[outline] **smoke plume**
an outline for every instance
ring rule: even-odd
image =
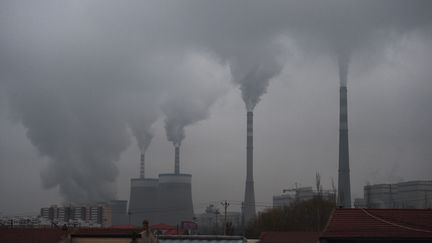
[[[270,79],[274,77],[280,73],[282,65],[278,64],[275,60],[267,60],[266,62],[262,62],[257,66],[253,67],[239,82],[243,100],[246,106],[247,111],[253,111],[255,107],[259,102],[261,100],[261,96],[266,93],[268,85],[269,85]]]
[[[278,75],[285,63],[279,56],[283,51],[275,43],[281,35],[294,39],[305,55],[337,55],[341,84],[346,85],[349,61],[360,53],[382,49],[390,42],[414,31],[430,33],[432,0],[381,0],[274,1],[270,4],[266,1],[142,1],[123,2],[111,0],[95,1],[78,0],[61,2],[54,0],[26,1],[3,0],[0,4],[0,87],[17,122],[24,125],[28,138],[41,155],[49,161],[46,169],[40,175],[45,188],[58,188],[67,201],[84,202],[110,199],[116,195],[113,186],[118,174],[116,162],[130,144],[129,126],[143,152],[147,148],[152,138],[151,125],[156,120],[159,109],[164,113],[167,139],[179,146],[184,139],[187,127],[209,117],[212,105],[228,90],[227,82],[232,82],[239,86],[247,109],[252,111],[267,89],[270,80]]]
[[[226,81],[229,81],[228,68],[226,65],[222,65],[217,59],[204,53],[197,53],[192,55],[187,55],[179,57],[183,63],[180,67],[182,71],[178,71],[181,75],[172,78],[185,85],[171,91],[167,99],[162,106],[162,110],[165,115],[165,129],[168,141],[172,142],[174,146],[180,146],[185,137],[185,128],[195,123],[208,118],[210,109],[217,99],[227,91],[228,87]],[[192,86],[192,89],[187,88]]]
[[[145,153],[147,150],[154,136],[154,131],[152,126],[157,119],[157,112],[154,107],[152,107],[147,103],[140,103],[146,101],[142,99],[136,99],[134,104],[139,104],[132,107],[136,107],[136,111],[130,111],[129,116],[129,126],[136,140],[141,153]]]

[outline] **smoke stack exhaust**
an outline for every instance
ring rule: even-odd
[[[143,179],[145,178],[145,157],[144,153],[141,153],[140,160],[140,178]]]
[[[347,98],[347,91],[346,82],[341,84],[340,91],[340,119],[339,142],[339,160],[338,183],[338,207],[349,208],[351,207],[350,178],[349,163],[349,155],[348,132],[348,121]]]
[[[254,192],[253,169],[253,112],[248,110],[247,115],[247,140],[246,155],[247,169],[246,182],[244,202],[243,209],[244,223],[248,223],[252,218],[254,218],[256,213],[255,208],[255,196]]]
[[[180,147],[179,145],[175,145],[175,170],[174,172],[176,175],[180,174],[179,163],[180,165],[180,154],[179,147]]]

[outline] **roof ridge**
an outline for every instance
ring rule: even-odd
[[[361,208],[362,211],[369,216],[375,219],[390,225],[405,229],[413,231],[428,233],[432,233],[432,231],[422,229],[412,228],[414,227],[405,226],[392,222],[389,221],[381,218],[372,214],[365,209],[363,208]]]

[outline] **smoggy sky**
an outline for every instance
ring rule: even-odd
[[[115,198],[128,200],[130,178],[139,176],[139,152],[146,151],[146,177],[174,171],[174,144],[181,144],[180,171],[193,174],[193,195],[195,211],[200,212],[210,203],[229,200],[232,210],[237,210],[243,198],[246,168],[246,110],[254,110],[254,175],[257,206],[259,210],[271,205],[272,196],[294,186],[313,186],[316,172],[320,172],[324,188],[331,188],[332,180],[337,181],[339,102],[339,85],[348,84],[348,97],[351,181],[353,198],[362,196],[362,187],[367,183],[392,183],[407,180],[431,179],[432,163],[432,108],[432,2],[412,0],[236,1],[83,1],[11,1],[0,2],[0,212],[5,214],[35,212],[41,207],[64,202],[89,202]]]

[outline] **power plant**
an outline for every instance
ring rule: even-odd
[[[129,211],[128,209],[129,219],[130,223],[134,225],[141,225],[144,219],[150,220],[152,222],[157,222],[158,218],[158,183],[158,179],[146,178],[145,177],[144,159],[145,157],[143,152],[141,155],[140,178],[131,178],[131,185],[129,205]]]
[[[192,197],[192,191],[191,182],[192,176],[189,174],[180,174],[179,163],[180,165],[180,147],[178,144],[175,148],[175,168],[173,174],[159,174],[159,179],[145,178],[144,174],[145,170],[144,165],[144,154],[141,154],[141,158],[140,177],[131,179],[131,186],[129,208],[129,220],[132,225],[141,225],[144,219],[154,223],[164,223],[172,225],[180,224],[183,221],[191,221],[194,215]]]
[[[254,181],[253,178],[253,112],[248,110],[247,115],[247,123],[246,156],[246,162],[247,166],[246,177],[245,192],[243,204],[243,211],[244,223],[248,222],[255,217],[256,212],[255,205]]]
[[[159,174],[159,183],[158,190],[159,194],[158,198],[160,206],[158,212],[159,218],[159,222],[168,224],[173,225],[179,225],[183,221],[190,221],[193,219],[194,215],[192,199],[191,180],[192,176],[189,174]]]
[[[159,204],[159,222],[166,223],[172,225],[176,225],[181,223],[181,221],[191,221],[194,217],[191,182],[192,176],[189,174],[180,174],[180,145],[175,143],[175,154],[174,159],[175,163],[174,174],[159,174],[158,198]]]
[[[341,82],[340,91],[340,100],[339,139],[339,159],[338,182],[338,194],[337,203],[338,207],[349,208],[351,207],[350,177],[349,162],[349,154],[348,131],[348,118],[347,95],[347,63],[339,60],[340,71],[339,72]]]

